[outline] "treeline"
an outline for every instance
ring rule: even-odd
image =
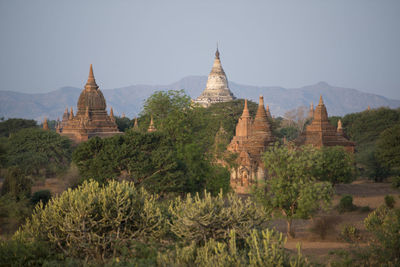
[[[377,109],[367,110],[363,112],[345,115],[344,117],[332,117],[331,122],[336,124],[338,119],[341,119],[346,132],[350,139],[356,142],[356,161],[360,169],[362,175],[379,182],[392,175],[396,177],[400,174],[400,109],[391,109],[382,107]],[[400,187],[400,182],[399,178],[395,178],[398,182]]]

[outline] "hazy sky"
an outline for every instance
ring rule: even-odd
[[[152,84],[166,84],[174,82],[188,75],[208,75],[212,65],[216,44],[219,43],[222,63],[229,80],[244,84],[273,86],[277,85],[290,88],[313,84],[319,81],[325,81],[333,85],[354,88],[400,100],[400,0],[330,0],[258,1],[210,0],[192,1],[188,0],[138,1],[119,0],[39,1],[0,0],[0,89],[25,92],[47,92],[63,86],[83,87],[87,78],[90,63],[94,63],[94,72],[99,85],[104,89],[121,87],[139,83]]]

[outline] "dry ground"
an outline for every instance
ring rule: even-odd
[[[363,221],[368,216],[369,212],[362,212],[358,210],[351,212],[347,212],[340,214],[334,208],[322,216],[331,216],[338,221],[328,234],[323,241],[319,235],[311,233],[310,229],[313,224],[312,220],[297,220],[293,223],[296,234],[296,238],[290,239],[289,237],[286,247],[294,252],[296,251],[296,244],[300,242],[303,254],[313,261],[320,263],[326,264],[336,257],[329,252],[339,249],[345,249],[350,247],[350,244],[340,239],[339,235],[342,228],[346,225],[354,225],[360,230],[361,234],[365,236],[366,232]],[[400,190],[393,189],[389,183],[374,183],[368,180],[361,180],[348,184],[343,184],[335,186],[336,192],[333,201],[333,206],[337,205],[342,195],[349,194],[353,196],[353,203],[359,207],[368,206],[373,210],[384,203],[384,197],[389,194],[395,196],[396,203],[396,207],[400,207]],[[283,220],[276,220],[272,224],[279,230],[286,233],[286,222]]]

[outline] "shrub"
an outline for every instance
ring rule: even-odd
[[[70,189],[57,198],[51,199],[45,208],[41,202],[36,207],[31,219],[14,236],[26,242],[33,241],[42,241],[49,242],[52,246],[68,256],[79,258],[85,257],[89,259],[102,259],[115,255],[120,247],[128,246],[132,240],[147,240],[160,237],[164,231],[164,221],[160,210],[156,205],[157,196],[148,194],[144,189],[139,190],[134,187],[133,183],[127,182],[117,182],[113,181],[101,187],[97,181],[83,182],[85,183],[74,190]]]
[[[385,204],[388,208],[394,208],[395,202],[395,201],[394,197],[390,195],[386,195],[384,198]]]
[[[196,243],[205,242],[210,238],[220,241],[228,238],[228,230],[234,230],[239,239],[244,240],[249,234],[252,229],[259,228],[267,222],[270,218],[262,209],[249,199],[245,200],[240,199],[236,194],[229,194],[224,198],[222,192],[216,197],[212,197],[211,194],[205,191],[202,199],[197,192],[193,198],[189,193],[184,201],[178,198],[170,205],[169,210],[171,215],[170,230],[178,237],[189,243],[193,241]]]
[[[369,249],[370,262],[371,266],[398,266],[400,263],[400,209],[391,209],[385,206],[381,206],[376,210],[368,215],[364,222],[366,228],[372,235],[369,241],[370,246]]]
[[[352,243],[359,241],[360,241],[361,237],[359,229],[352,225],[346,225],[342,228],[340,236],[344,241]]]
[[[310,230],[314,233],[319,235],[321,239],[325,239],[327,233],[333,230],[335,225],[340,221],[340,218],[337,216],[322,216],[324,217],[317,218],[314,222]]]
[[[372,209],[368,206],[364,206],[360,208],[360,211],[363,212],[370,212],[371,210]]]
[[[340,200],[338,207],[338,211],[341,213],[355,210],[355,206],[353,204],[353,197],[350,195],[344,195]]]
[[[8,235],[12,235],[25,221],[27,217],[31,215],[32,211],[32,207],[29,202],[28,198],[20,198],[18,199],[8,194],[0,197],[0,216],[1,236],[4,237]]]
[[[164,254],[160,253],[158,257],[158,264],[161,266],[202,266],[206,267],[213,266],[308,266],[307,260],[301,255],[299,246],[297,256],[291,256],[284,247],[286,242],[281,233],[279,234],[273,230],[266,229],[262,231],[252,230],[246,240],[246,244],[245,249],[238,249],[236,242],[236,232],[232,230],[228,232],[229,238],[224,242],[220,242],[210,239],[201,246],[197,246],[194,242],[190,245],[185,247],[180,247],[176,246],[175,250],[170,251]]]
[[[393,177],[392,182],[392,187],[396,188],[400,188],[400,175],[398,176]]]
[[[34,206],[35,205],[40,202],[42,202],[44,206],[46,205],[51,198],[51,192],[48,190],[41,190],[34,193],[31,198],[31,202]]]
[[[14,166],[8,168],[6,176],[1,189],[1,195],[3,195],[7,194],[12,197],[19,199],[20,198],[29,197],[31,193],[32,180],[27,177],[26,176],[20,168]]]

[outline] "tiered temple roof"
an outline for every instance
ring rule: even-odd
[[[301,135],[301,136],[294,141],[298,145],[311,145],[315,147],[320,148],[324,146],[343,146],[346,150],[350,152],[354,152],[355,143],[348,140],[344,135],[342,125],[338,123],[338,129],[329,123],[328,117],[327,110],[325,106],[321,94],[318,106],[315,108],[313,121],[307,126],[305,131]]]
[[[215,58],[213,66],[211,71],[209,75],[205,90],[202,93],[194,102],[206,107],[207,107],[214,103],[225,102],[231,101],[236,99],[233,94],[230,90],[228,85],[228,81],[225,73],[222,67],[220,59],[220,54],[218,48],[215,54]]]
[[[239,119],[236,129],[236,134],[233,138],[228,147],[228,151],[239,154],[237,161],[238,168],[231,170],[231,185],[234,190],[239,193],[246,193],[250,190],[251,185],[257,183],[258,180],[262,180],[266,178],[265,168],[264,167],[261,156],[264,151],[275,141],[271,131],[271,126],[268,118],[268,114],[264,106],[263,96],[260,96],[258,110],[253,121],[251,117],[248,108],[246,99],[242,115]]]
[[[68,113],[68,109],[65,110],[61,124],[57,131],[62,135],[66,136],[77,142],[85,141],[94,136],[105,137],[121,134],[118,130],[113,113],[112,107],[110,111],[110,115],[107,114],[106,107],[106,102],[104,97],[95,80],[92,64],[90,66],[89,76],[84,89],[81,93],[77,105],[78,109],[76,115],[74,115],[73,108]]]

